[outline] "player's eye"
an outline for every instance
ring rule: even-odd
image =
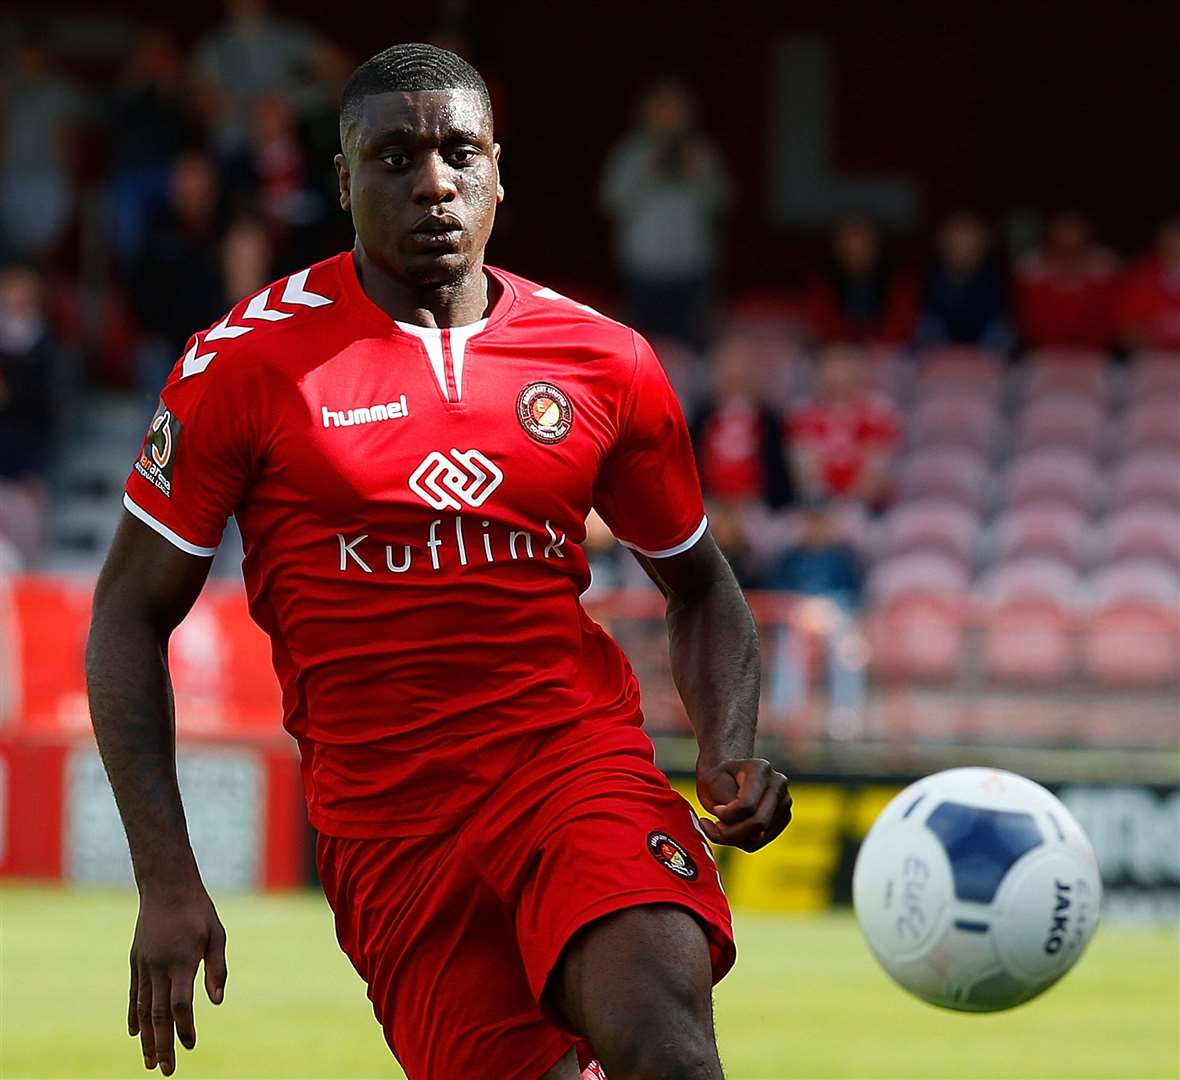
[[[394,169],[402,169],[409,165],[409,157],[403,153],[395,152],[391,152],[382,155],[381,160]]]
[[[472,148],[464,148],[454,149],[449,156],[450,164],[460,166],[468,164],[477,156],[477,151]]]

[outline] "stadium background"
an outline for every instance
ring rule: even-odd
[[[89,734],[81,666],[90,591],[158,385],[186,338],[259,285],[351,243],[333,199],[334,97],[352,65],[387,41],[425,39],[458,48],[486,73],[494,96],[507,192],[490,259],[648,329],[692,418],[714,526],[752,595],[766,652],[762,751],[789,770],[799,811],[787,839],[755,857],[721,853],[747,961],[718,1000],[733,1076],[1172,1076],[1180,1069],[1180,764],[1180,168],[1165,119],[1180,20],[1170,5],[1074,5],[800,4],[721,17],[715,7],[605,4],[576,13],[541,5],[437,4],[375,16],[361,6],[290,3],[258,16],[251,38],[271,62],[245,75],[233,66],[234,13],[112,2],[99,11],[41,5],[0,18],[0,548],[0,876],[4,965],[0,1063],[5,1075],[129,1075],[134,1049],[118,1044],[121,965],[134,911],[125,841]],[[172,643],[182,786],[198,861],[242,949],[240,1025],[271,1025],[273,1045],[244,1048],[230,1013],[211,1022],[189,1076],[370,1075],[384,1059],[320,902],[294,891],[313,880],[293,747],[281,732],[266,646],[244,614],[232,527],[209,588]],[[1108,925],[1078,973],[1035,1009],[965,1034],[884,986],[843,914],[857,842],[885,801],[909,779],[960,762],[1011,767],[1055,788],[1092,835],[1110,895]],[[639,674],[661,763],[687,791],[694,749],[668,676],[659,598],[596,530],[589,607],[620,638]],[[612,175],[624,202],[643,202],[617,162],[646,137],[669,147],[660,181],[683,217],[635,223],[611,209]],[[801,1051],[795,1035],[842,1015],[872,1016],[860,1053]],[[704,223],[692,275],[676,274],[642,246]],[[833,415],[859,416],[850,461],[874,474],[863,486],[836,478]],[[94,964],[70,1002],[79,1033],[63,1047],[58,985]],[[362,1050],[317,1057],[320,1034],[353,1032]],[[1103,1031],[1048,1052],[1040,1028]],[[670,79],[662,122],[641,102]],[[688,97],[696,119],[653,132]],[[275,1024],[250,987],[299,1018]],[[265,966],[272,982],[251,984],[246,963]],[[794,1028],[800,992],[817,997]]]

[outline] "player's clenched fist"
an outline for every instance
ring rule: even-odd
[[[158,893],[147,887],[143,890],[130,959],[129,1035],[140,1037],[145,1067],[152,1070],[158,1064],[166,1077],[175,1070],[173,1029],[186,1049],[194,1049],[196,1038],[193,1010],[193,986],[198,966],[203,959],[206,991],[212,1004],[221,1004],[227,977],[225,955],[226,933],[205,890],[199,886],[180,893]]]
[[[752,852],[764,846],[780,834],[790,822],[792,806],[787,777],[776,771],[766,759],[729,759],[712,766],[697,763],[697,793],[702,806],[716,817],[716,821],[705,818],[701,820],[702,829],[711,841]]]

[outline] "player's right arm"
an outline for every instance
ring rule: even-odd
[[[168,665],[168,638],[191,608],[205,582],[226,521],[255,478],[261,457],[255,423],[265,397],[254,387],[256,371],[239,349],[219,348],[194,338],[190,349],[173,370],[126,486],[123,517],[97,584],[86,661],[89,698],[94,731],[128,838],[140,904],[131,953],[128,1031],[140,1037],[146,1066],[170,1075],[175,1068],[174,1031],[187,1048],[194,1046],[193,987],[198,967],[203,961],[206,991],[215,1005],[221,1001],[226,980],[225,932],[201,880],[188,836],[176,775],[174,712]]]
[[[140,1037],[146,1067],[171,1075],[175,1066],[173,1027],[186,1049],[194,1047],[193,988],[198,965],[203,961],[206,993],[215,1005],[221,1002],[226,981],[225,932],[202,882],[189,840],[176,777],[174,720],[167,654],[169,636],[190,610],[208,575],[211,559],[185,553],[125,511],[98,582],[86,655],[87,681],[93,727],[127,835],[141,903],[130,956],[129,1033]]]

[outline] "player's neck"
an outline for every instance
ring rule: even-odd
[[[463,279],[450,285],[416,288],[383,272],[359,248],[353,252],[354,263],[362,289],[374,303],[396,321],[420,326],[441,328],[468,325],[484,317],[493,305],[496,297],[494,284],[484,272],[482,257],[475,261]]]

